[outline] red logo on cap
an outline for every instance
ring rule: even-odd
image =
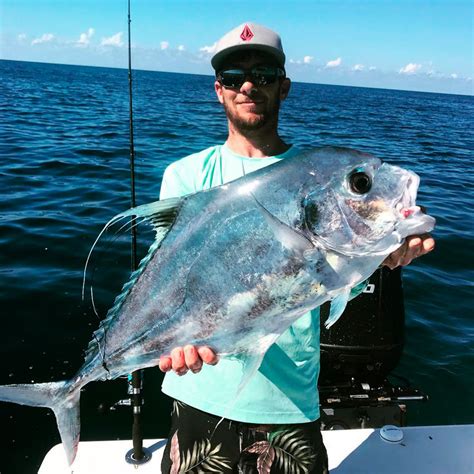
[[[250,41],[253,37],[254,35],[248,25],[245,25],[244,30],[243,28],[241,35],[240,33],[240,38],[244,41]]]

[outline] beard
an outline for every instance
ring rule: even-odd
[[[279,97],[276,97],[275,99],[266,103],[265,111],[253,114],[251,117],[244,117],[238,114],[234,108],[226,102],[223,103],[224,108],[228,119],[237,130],[244,134],[250,132],[259,130],[270,124],[276,124],[278,120],[280,101]]]

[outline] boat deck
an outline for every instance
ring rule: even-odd
[[[400,429],[404,438],[400,441],[390,442],[382,438],[379,429],[355,429],[321,432],[328,451],[330,472],[334,474],[351,473],[377,474],[424,473],[428,474],[444,473],[474,473],[474,425],[455,425],[453,426],[406,427]],[[46,456],[39,470],[39,474],[60,474],[64,473],[85,474],[160,473],[160,463],[166,440],[144,440],[144,446],[152,452],[152,459],[147,463],[137,467],[126,462],[125,455],[131,448],[131,440],[111,441],[81,442],[76,460],[71,468],[67,466],[64,451],[60,444],[53,447]]]

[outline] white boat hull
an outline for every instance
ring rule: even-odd
[[[453,473],[460,474],[474,473],[474,425],[455,425],[447,426],[401,427],[403,438],[400,442],[390,442],[381,438],[379,429],[356,429],[321,432],[328,452],[330,472],[336,474],[354,474],[358,473],[371,474],[398,474],[402,473],[419,474]],[[60,444],[53,447],[47,454],[39,470],[39,474],[79,474],[98,474],[155,473],[160,472],[160,466],[165,440],[144,440],[144,444],[152,453],[152,460],[137,467],[125,461],[125,455],[131,448],[131,440],[80,442],[77,456],[72,469],[67,465],[64,450]]]

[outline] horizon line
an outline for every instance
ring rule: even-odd
[[[309,84],[321,86],[358,88],[361,89],[382,90],[402,92],[412,92],[424,94],[435,94],[466,97],[474,97],[474,92],[465,94],[461,93],[442,92],[421,90],[405,89],[401,89],[386,87],[360,86],[361,85],[332,84],[313,82],[309,82],[292,80],[290,77],[292,83],[301,84]],[[64,66],[81,67],[124,70],[128,72],[128,67],[112,66],[101,66],[86,64],[58,63],[54,62],[34,61],[18,59],[8,59],[0,57],[0,61],[20,62],[38,64],[44,64]],[[210,77],[214,76],[211,74],[207,74],[177,71],[164,71],[153,69],[140,69],[132,67],[132,71],[149,72],[155,72],[167,74],[179,74],[199,76]]]

